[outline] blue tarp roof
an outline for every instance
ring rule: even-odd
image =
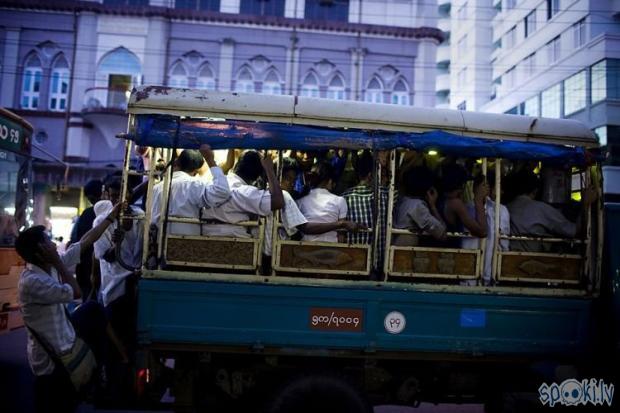
[[[575,164],[585,163],[586,154],[584,148],[549,144],[484,139],[457,135],[439,130],[420,133],[362,130],[354,129],[338,129],[277,123],[263,123],[243,121],[209,121],[194,119],[184,119],[163,115],[137,115],[134,127],[130,134],[130,138],[140,145],[158,147],[197,148],[203,143],[207,143],[214,149],[238,148],[243,149],[282,149],[315,150],[335,148],[384,150],[396,148],[406,148],[419,151],[436,150],[443,154],[477,158],[483,157],[522,160],[536,160]]]

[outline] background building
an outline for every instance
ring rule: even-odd
[[[128,95],[134,85],[149,84],[268,94],[293,94],[325,98],[359,100],[406,105],[435,106],[435,67],[437,46],[443,39],[443,33],[437,29],[437,5],[427,0],[97,0],[86,1],[0,0],[0,104],[25,117],[35,128],[33,155],[40,159],[35,166],[37,187],[35,219],[41,223],[52,206],[65,221],[75,210],[59,210],[61,206],[77,207],[81,198],[79,189],[88,179],[101,177],[121,164],[123,143],[114,136],[126,129],[127,118],[124,112]]]
[[[442,23],[442,7],[450,9],[450,44],[451,52],[450,71],[449,106],[456,109],[559,118],[570,118],[582,121],[598,134],[601,144],[606,146],[611,159],[620,160],[620,76],[620,2],[591,0],[459,0],[439,1],[440,28]],[[439,91],[444,69],[438,67],[437,87]],[[438,49],[437,56],[442,55],[443,43]]]
[[[452,0],[438,0],[438,28],[444,32],[444,41],[438,46],[436,56],[437,67],[436,90],[436,107],[441,108],[450,108],[451,94],[451,68],[452,52],[451,48],[452,24],[451,18],[452,8]]]

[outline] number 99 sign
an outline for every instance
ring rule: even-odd
[[[406,325],[406,320],[404,315],[400,312],[396,311],[392,311],[385,316],[384,322],[384,326],[386,331],[391,334],[397,334],[401,333],[404,329]]]

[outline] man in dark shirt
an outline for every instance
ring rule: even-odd
[[[90,207],[85,209],[80,216],[75,224],[71,234],[70,244],[77,242],[93,227],[93,222],[95,218],[95,213],[92,205],[93,205],[101,199],[103,183],[99,180],[90,180],[84,187],[84,194],[90,203]],[[86,301],[90,294],[92,287],[90,277],[91,278],[93,249],[91,245],[82,252],[80,262],[76,267],[76,276],[79,287],[81,288],[83,300]]]

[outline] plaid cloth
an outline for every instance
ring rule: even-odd
[[[348,207],[347,220],[364,224],[369,228],[374,229],[373,211],[374,199],[373,188],[365,184],[360,184],[345,191],[342,195],[345,199]],[[379,187],[379,201],[377,204],[377,215],[379,222],[379,250],[378,259],[375,265],[382,269],[386,238],[387,226],[388,187]],[[366,232],[348,233],[348,242],[355,244],[370,244],[372,239],[372,233]]]

